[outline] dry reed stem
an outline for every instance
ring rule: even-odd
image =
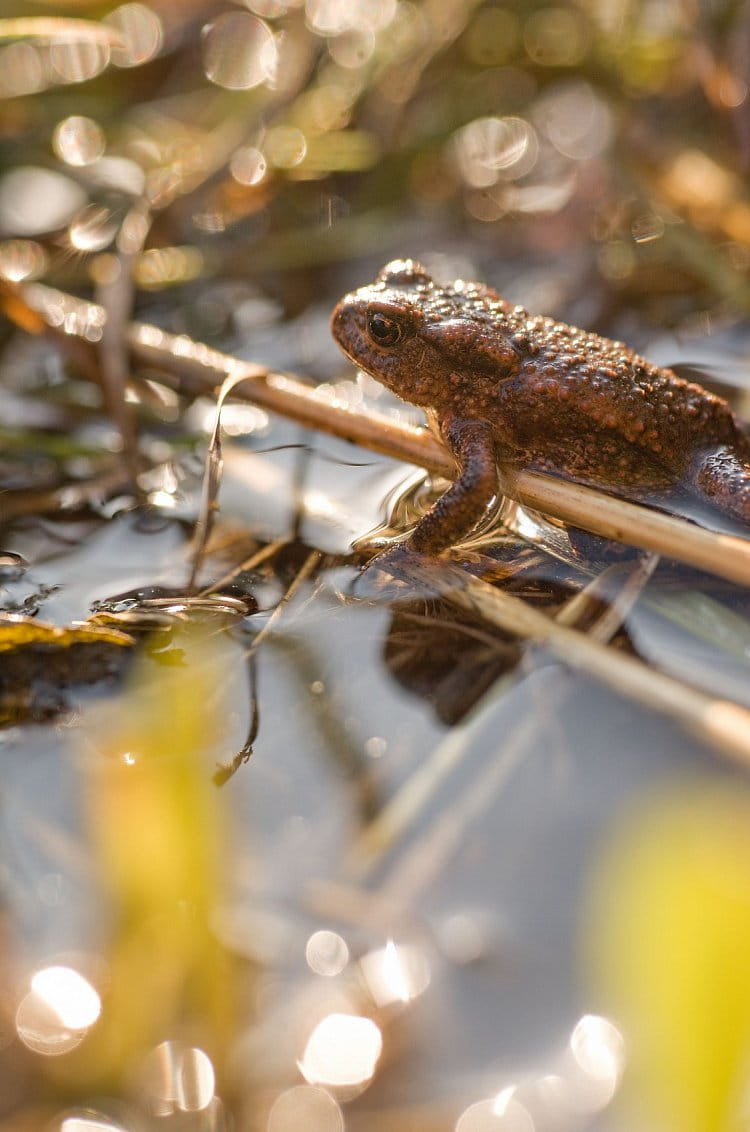
[[[606,607],[586,631],[590,639],[606,644],[614,637],[639,599],[644,588],[659,563],[659,556],[651,554],[641,557],[636,564],[630,564],[625,574],[621,564],[609,567],[568,600],[555,616],[556,624],[570,628],[581,629],[592,608],[603,603]]]
[[[0,40],[29,38],[53,42],[80,43],[101,43],[115,47],[123,47],[123,37],[117,29],[102,23],[86,19],[63,17],[30,16],[0,19]]]
[[[299,570],[282,597],[271,613],[268,620],[253,639],[244,654],[244,659],[249,660],[257,652],[259,647],[274,630],[282,614],[301,587],[311,576],[323,557],[321,551],[313,550],[308,554]]]
[[[233,396],[291,418],[302,425],[351,441],[376,452],[426,468],[430,471],[453,479],[456,468],[450,453],[432,434],[375,413],[358,411],[346,403],[321,394],[298,379],[234,358],[184,336],[174,336],[148,324],[133,323],[128,326],[128,342],[135,360],[160,370],[165,384],[185,395],[215,395],[217,386],[229,376],[243,378],[233,391]],[[750,585],[750,540],[701,528],[686,521],[569,482],[529,472],[512,473],[501,468],[501,490],[527,506],[594,533],[672,558],[740,584]],[[37,283],[12,289],[6,282],[4,289],[32,309],[52,333],[90,340],[92,327],[100,334],[105,316],[101,308]],[[34,321],[5,301],[7,312],[28,329]]]

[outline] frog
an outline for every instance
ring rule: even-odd
[[[528,311],[482,283],[460,279],[440,284],[417,259],[397,259],[386,264],[373,282],[344,295],[330,317],[332,336],[354,365],[421,409],[453,455],[459,474],[402,543],[405,550],[434,555],[464,540],[480,523],[499,494],[499,467],[542,472],[640,502],[686,496],[742,525],[750,525],[750,439],[725,399],[652,363],[621,342]]]

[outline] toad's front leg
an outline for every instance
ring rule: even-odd
[[[454,456],[459,468],[459,476],[445,494],[441,496],[417,525],[406,541],[400,545],[404,549],[422,554],[433,555],[458,542],[473,530],[482,518],[491,502],[498,492],[498,477],[495,432],[489,422],[481,419],[466,419],[452,416],[442,421],[441,429],[443,438]]]

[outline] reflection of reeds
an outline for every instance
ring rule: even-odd
[[[422,561],[414,554],[384,568],[402,580],[415,585],[421,595],[434,595],[529,643],[542,646],[565,664],[644,707],[670,716],[689,732],[708,743],[716,752],[750,767],[750,709],[711,696],[602,643],[592,636],[551,618],[524,601],[467,574],[449,562]],[[414,822],[445,776],[465,750],[459,742],[448,740],[422,765],[363,833],[355,859],[369,871],[373,864]]]

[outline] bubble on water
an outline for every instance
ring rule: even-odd
[[[272,77],[276,64],[276,43],[272,32],[264,21],[249,12],[225,12],[203,29],[203,58],[205,75],[214,83],[227,89],[235,90],[252,89]]]
[[[54,131],[52,141],[54,151],[61,160],[72,166],[86,166],[97,160],[103,154],[105,147],[105,140],[103,131],[97,122],[87,116],[71,116],[59,122]]]

